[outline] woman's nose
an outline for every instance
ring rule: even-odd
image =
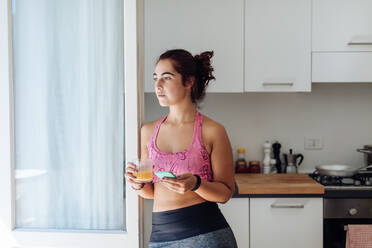
[[[157,79],[155,83],[155,87],[156,89],[160,89],[161,87],[162,82],[161,79]]]

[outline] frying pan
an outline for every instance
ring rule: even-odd
[[[361,168],[356,168],[352,166],[348,165],[341,165],[335,164],[333,165],[322,165],[316,166],[316,173],[320,174],[321,175],[333,176],[344,177],[351,177],[358,173],[358,172],[360,169]]]

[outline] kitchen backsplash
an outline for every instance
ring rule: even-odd
[[[352,165],[358,167],[363,166],[363,155],[355,150],[366,144],[372,144],[372,84],[313,84],[311,93],[209,93],[202,104],[200,112],[221,123],[227,130],[234,152],[234,160],[236,156],[236,148],[246,148],[246,160],[263,160],[263,143],[267,140],[273,142],[277,140],[282,144],[281,153],[286,152],[291,148],[297,153],[302,153],[305,158],[300,168],[300,172],[312,172],[317,164],[339,163]],[[145,93],[145,122],[151,121],[159,118],[167,114],[168,109],[159,106],[155,94],[151,93]],[[321,137],[323,141],[323,150],[304,150],[304,137]]]

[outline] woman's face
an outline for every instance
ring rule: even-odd
[[[188,97],[190,98],[189,94],[191,86],[191,84],[187,84],[185,87],[182,83],[182,75],[177,72],[173,67],[172,63],[170,59],[165,59],[159,61],[156,66],[153,76],[155,83],[155,91],[158,99],[161,106],[169,106],[174,105],[183,101]]]

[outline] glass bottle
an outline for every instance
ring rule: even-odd
[[[260,165],[260,161],[250,161],[249,164],[249,172],[252,173],[260,173],[261,171]]]
[[[248,173],[248,169],[246,160],[245,159],[245,149],[237,149],[237,151],[238,159],[236,160],[235,167],[235,172],[238,173]]]

